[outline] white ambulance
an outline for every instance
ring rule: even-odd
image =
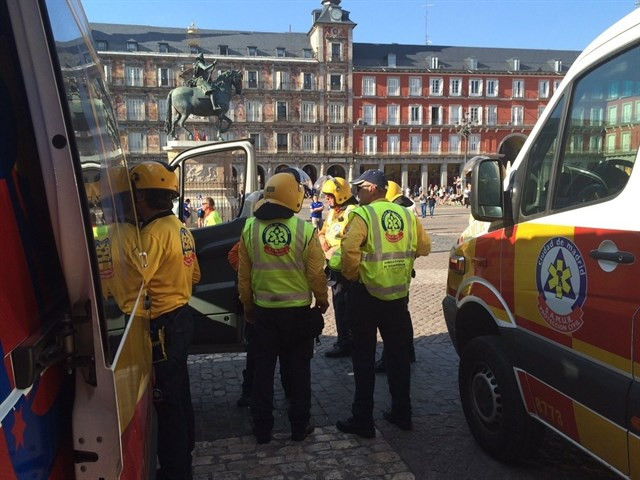
[[[460,356],[459,381],[462,406],[473,436],[488,453],[501,461],[514,462],[534,453],[548,427],[579,446],[623,477],[640,478],[640,214],[640,172],[634,168],[640,144],[640,10],[636,10],[603,33],[581,54],[566,75],[510,169],[495,159],[479,158],[472,167],[472,216],[488,226],[463,236],[451,252],[447,288],[443,308],[450,336]]]

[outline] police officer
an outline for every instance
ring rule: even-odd
[[[143,273],[150,301],[151,331],[155,380],[153,394],[158,420],[158,457],[160,468],[157,473],[156,479],[184,480],[192,478],[191,465],[192,460],[191,453],[194,447],[194,419],[187,365],[187,350],[193,336],[193,320],[187,304],[192,294],[192,285],[200,280],[200,271],[195,251],[195,242],[190,232],[172,212],[173,200],[179,195],[177,174],[160,162],[144,162],[132,168],[130,175],[134,190],[135,205],[139,217],[142,221],[141,246],[147,257],[147,265]]]
[[[328,216],[319,234],[320,243],[328,261],[327,276],[328,283],[332,291],[332,297],[335,316],[337,335],[337,340],[332,349],[324,353],[326,357],[333,358],[351,355],[352,345],[352,338],[351,323],[347,307],[348,281],[341,275],[341,266],[340,243],[345,231],[349,214],[356,206],[357,202],[352,193],[351,187],[343,177],[332,177],[325,181],[321,191],[325,194],[330,208]]]
[[[389,201],[405,207],[411,212],[415,212],[414,207],[414,202],[405,195],[403,193],[400,185],[393,181],[389,180],[385,198]],[[413,341],[413,328],[409,308],[406,313],[409,317],[410,325],[410,330],[408,340],[408,346],[410,353],[410,359],[413,364],[416,360],[415,347]],[[375,371],[381,373],[386,372],[386,366],[384,348],[380,358],[375,365]],[[412,278],[415,277],[415,270],[412,270]]]
[[[351,183],[357,186],[360,206],[351,212],[347,232],[342,240],[342,275],[353,282],[350,288],[348,304],[352,319],[353,337],[353,362],[355,386],[355,393],[351,417],[337,422],[337,428],[343,432],[356,434],[366,438],[372,438],[376,435],[373,420],[373,397],[375,382],[374,364],[378,328],[383,339],[386,355],[389,389],[392,399],[392,409],[384,412],[384,418],[405,430],[412,429],[410,391],[410,355],[407,346],[410,324],[406,311],[411,273],[415,257],[429,253],[430,243],[428,236],[415,217],[407,209],[386,200],[387,178],[381,170],[368,170]]]
[[[277,173],[266,182],[263,199],[259,202],[252,218],[247,221],[241,237],[238,276],[240,299],[243,303],[247,320],[254,323],[255,371],[251,397],[251,413],[254,424],[253,431],[259,444],[270,443],[273,424],[273,383],[276,360],[278,356],[287,364],[291,390],[289,417],[292,441],[301,441],[314,430],[310,420],[311,393],[310,382],[310,361],[313,355],[313,337],[300,334],[310,317],[310,308],[313,293],[316,306],[323,314],[328,307],[327,287],[323,270],[324,257],[312,225],[294,215],[302,208],[304,190],[292,173]]]

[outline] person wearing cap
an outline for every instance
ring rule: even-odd
[[[303,204],[304,189],[293,173],[283,172],[274,175],[266,182],[263,200],[259,201],[253,217],[248,219],[243,230],[239,247],[238,284],[240,299],[243,304],[247,321],[254,323],[254,354],[255,362],[250,409],[254,424],[253,432],[259,444],[270,443],[274,421],[273,406],[275,365],[278,355],[287,363],[291,389],[290,405],[288,415],[291,426],[291,440],[303,441],[314,429],[310,419],[311,396],[310,361],[313,356],[313,337],[303,333],[305,323],[310,320],[312,297],[315,297],[315,305],[322,314],[328,309],[328,297],[324,270],[324,257],[314,229],[311,224],[296,216]]]
[[[342,177],[333,177],[326,180],[322,186],[321,191],[325,196],[329,205],[329,212],[318,236],[327,261],[327,283],[331,287],[334,312],[337,334],[337,339],[331,350],[325,352],[325,356],[331,358],[343,357],[351,355],[352,345],[352,338],[351,323],[347,306],[348,290],[348,281],[341,275],[341,264],[340,243],[346,229],[350,212],[356,208],[357,202],[352,193],[351,185]]]
[[[134,166],[130,172],[136,211],[142,222],[141,235],[141,247],[146,256],[146,263],[142,270],[147,289],[154,372],[153,398],[158,420],[158,440],[157,453],[159,464],[156,480],[183,480],[192,478],[192,452],[195,445],[194,418],[187,364],[187,352],[193,336],[193,319],[188,303],[192,293],[192,285],[200,281],[200,270],[195,250],[195,242],[191,233],[172,212],[173,201],[179,194],[177,174],[166,165],[159,162],[147,161]]]
[[[378,328],[382,337],[386,354],[389,389],[392,399],[391,409],[383,413],[384,418],[404,430],[412,429],[410,390],[410,354],[406,344],[410,328],[409,318],[406,314],[411,274],[415,257],[430,253],[430,239],[416,218],[407,209],[385,199],[388,181],[385,174],[379,170],[367,170],[351,183],[357,187],[360,206],[351,212],[347,231],[341,242],[342,256],[342,275],[352,282],[349,292],[349,307],[352,319],[353,337],[353,352],[352,357],[355,385],[355,392],[351,417],[337,422],[337,428],[346,433],[351,433],[367,438],[373,438],[375,434],[373,416],[375,377],[374,365]]]

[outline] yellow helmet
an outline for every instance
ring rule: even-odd
[[[296,213],[300,211],[302,207],[304,195],[304,189],[292,174],[288,173],[277,173],[268,180],[265,185],[263,202],[277,204],[285,207]]]
[[[388,180],[387,191],[385,197],[388,201],[392,202],[404,194],[400,185],[394,181]]]
[[[133,167],[130,172],[130,179],[137,190],[152,189],[168,190],[173,192],[177,195],[179,191],[178,179],[177,175],[174,171],[170,170],[168,166],[159,162],[149,161],[145,161]]]
[[[350,184],[343,178],[339,177],[333,177],[326,180],[322,187],[322,193],[327,194],[333,195],[337,203],[339,206],[353,197]]]
[[[129,175],[126,167],[122,165],[119,165],[108,168],[108,176],[112,194],[126,193],[131,190],[130,183]]]

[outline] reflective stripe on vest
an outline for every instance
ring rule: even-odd
[[[360,269],[360,277],[371,295],[382,300],[392,300],[408,296],[411,275],[417,246],[417,238],[413,216],[407,209],[387,201],[380,201],[359,208],[356,212],[367,222],[368,234],[361,258]]]
[[[311,290],[306,277],[305,261],[307,253],[306,249],[313,233],[313,228],[310,224],[295,217],[291,218],[263,221],[253,218],[248,220],[243,233],[243,239],[252,263],[251,283],[255,303],[260,306],[270,308],[280,308],[311,305]]]

